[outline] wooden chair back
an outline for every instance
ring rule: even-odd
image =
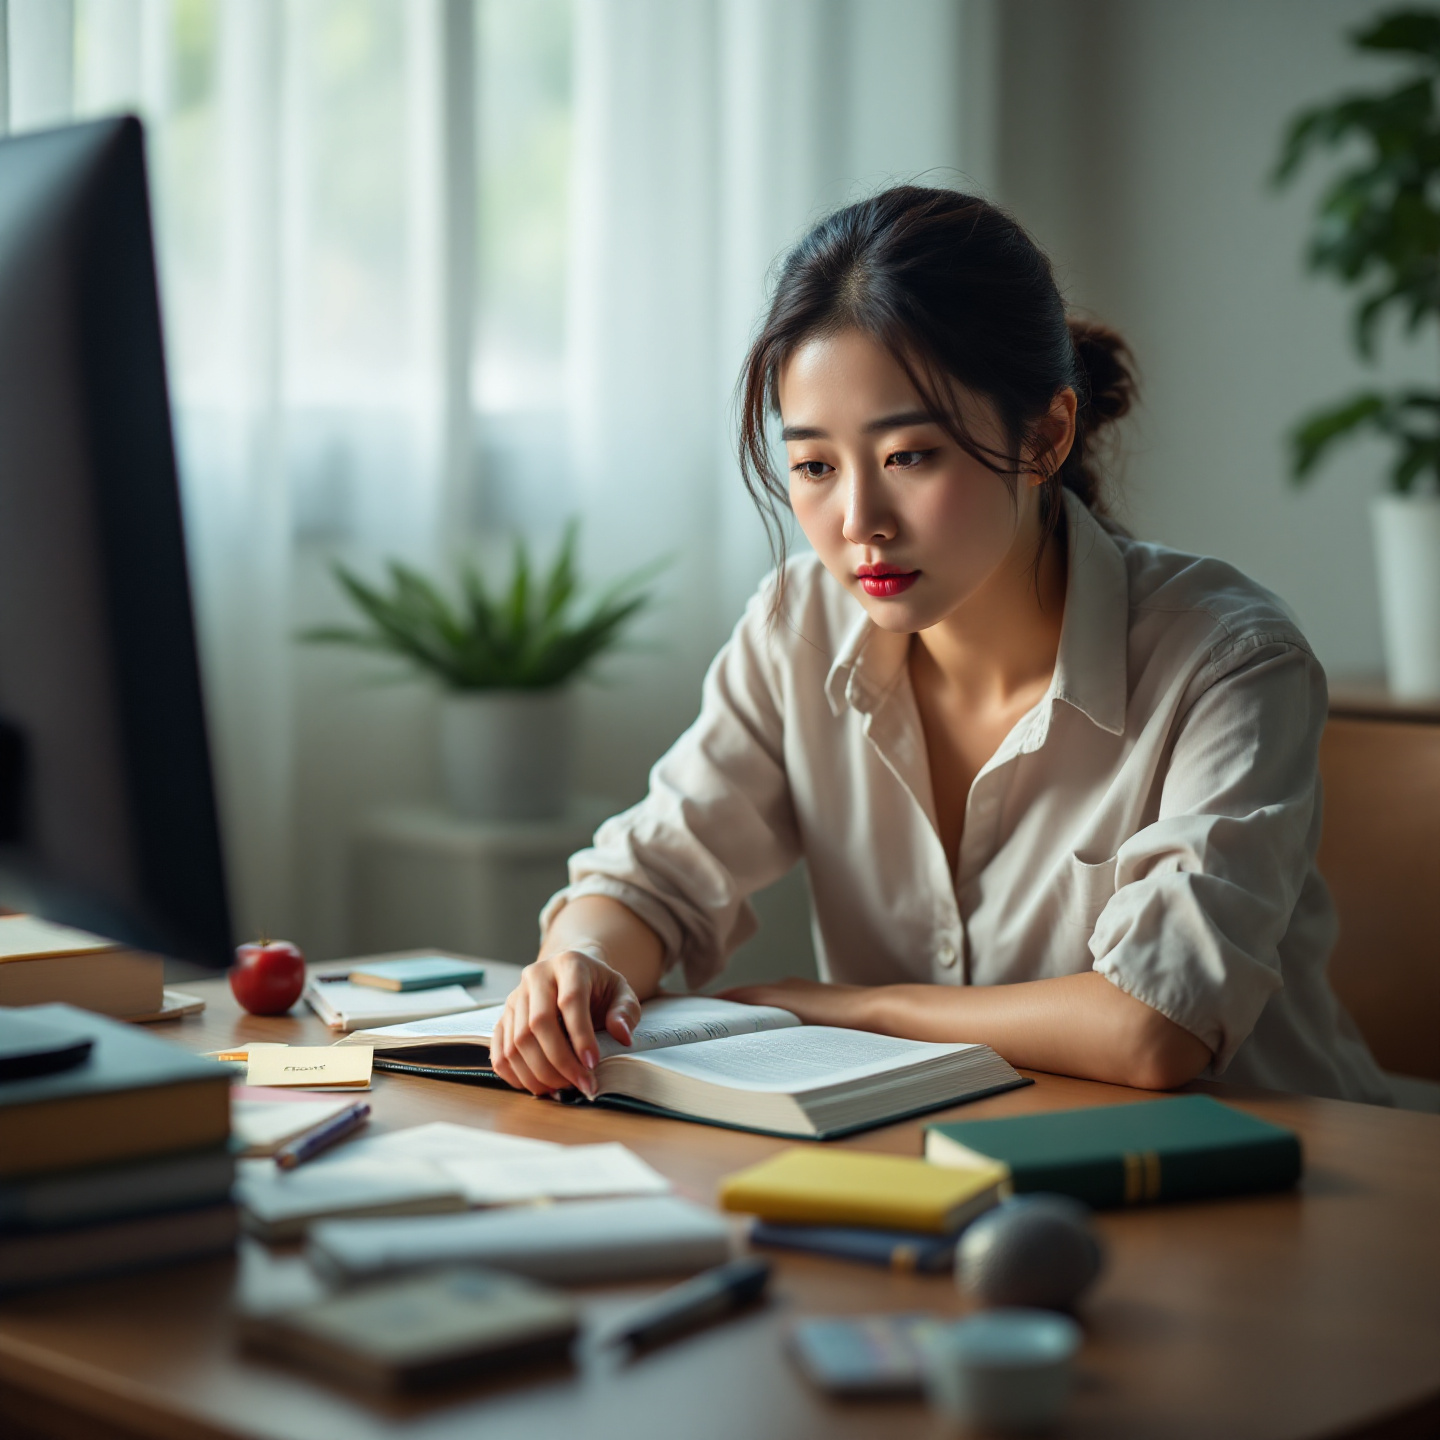
[[[1339,940],[1330,965],[1330,981],[1384,1069],[1440,1081],[1440,719],[1343,711],[1333,705],[1319,752],[1325,807],[1319,866],[1332,891],[1340,920]]]

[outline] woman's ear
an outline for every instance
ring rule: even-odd
[[[1032,432],[1030,469],[1032,485],[1042,485],[1061,468],[1073,447],[1075,439],[1078,398],[1074,389],[1067,386],[1056,393],[1046,414],[1038,420]]]

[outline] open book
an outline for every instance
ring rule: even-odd
[[[647,1002],[629,1048],[603,1033],[599,1038],[600,1060],[596,1074],[600,1102],[625,1108],[655,1111],[730,1127],[805,1138],[828,1138],[1028,1083],[990,1048],[981,1045],[928,1043],[840,1028],[805,1025],[790,1011],[702,997],[666,997]],[[374,1046],[377,1067],[464,1079],[493,1079],[487,1044],[504,1007],[497,1005],[464,1013],[358,1031],[336,1043]]]

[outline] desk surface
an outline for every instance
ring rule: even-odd
[[[1110,1265],[1085,1307],[1081,1382],[1058,1436],[1153,1439],[1436,1435],[1440,1419],[1440,1117],[1212,1086],[1227,1101],[1300,1132],[1308,1169],[1299,1192],[1106,1214],[1097,1218]],[[217,1260],[17,1297],[0,1305],[0,1414],[8,1435],[52,1434],[96,1440],[135,1436],[366,1440],[370,1437],[605,1440],[650,1435],[700,1437],[938,1437],[947,1432],[921,1403],[837,1404],[813,1393],[783,1354],[783,1330],[794,1315],[927,1309],[956,1315],[965,1308],[948,1277],[916,1277],[779,1252],[770,1306],[670,1346],[628,1367],[601,1356],[541,1378],[469,1386],[423,1401],[368,1401],[294,1370],[247,1356],[236,1347],[231,1304],[239,1286],[283,1287],[302,1278],[299,1257],[248,1243],[237,1261]],[[394,1128],[437,1119],[567,1142],[623,1141],[673,1181],[679,1193],[710,1204],[722,1176],[789,1143],[684,1123],[544,1102],[516,1094],[377,1072],[373,1096],[377,1127]],[[222,980],[187,986],[209,998],[207,1013],[158,1030],[197,1052],[246,1039],[318,1040],[326,1033],[312,1017],[257,1020],[238,1013]],[[966,1118],[1115,1103],[1145,1096],[1126,1089],[1040,1074],[1034,1086],[965,1106]],[[919,1155],[920,1123],[909,1122],[837,1143],[860,1149]],[[584,1292],[591,1315],[607,1317],[657,1285]]]

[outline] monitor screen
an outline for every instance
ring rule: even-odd
[[[188,578],[161,334],[141,125],[123,117],[0,141],[0,904],[33,911],[145,948],[214,966],[229,963],[231,935]]]

